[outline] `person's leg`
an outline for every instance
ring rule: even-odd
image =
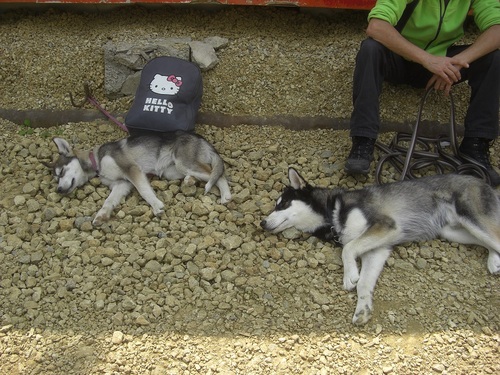
[[[496,50],[482,57],[471,63],[468,69],[461,69],[462,81],[467,81],[471,89],[470,101],[464,123],[465,130],[464,137],[477,137],[493,140],[499,135],[499,111],[500,89],[500,51]],[[468,46],[458,46],[450,48],[449,55],[453,56]]]
[[[353,137],[357,136],[373,138],[377,138],[379,127],[379,98],[382,88],[382,84],[384,79],[382,67],[384,63],[386,54],[385,47],[371,38],[369,38],[363,41],[356,57],[356,63],[353,78],[353,109],[350,121],[350,135]]]
[[[471,158],[486,168],[492,185],[496,186],[500,185],[500,176],[495,170],[491,164],[489,154],[490,143],[497,138],[499,131],[499,111],[500,89],[500,51],[497,50],[486,55],[471,63],[468,69],[461,69],[462,80],[467,80],[471,90],[470,102],[466,115],[464,123],[464,137],[460,146],[459,151],[465,159]],[[468,46],[458,46],[450,48],[449,55],[453,56]]]
[[[383,81],[388,80],[392,82],[404,82],[406,62],[399,56],[393,53],[377,41],[369,38],[362,42],[360,49],[357,55],[353,79],[353,109],[350,122],[350,134],[352,138],[353,144],[345,165],[346,172],[356,174],[365,174],[369,173],[371,162],[373,158],[374,146],[380,127],[379,102]]]

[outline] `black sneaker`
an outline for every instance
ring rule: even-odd
[[[352,147],[349,155],[345,164],[345,171],[350,174],[368,174],[370,171],[370,165],[373,158],[374,148],[376,140],[371,138],[365,137],[360,137],[356,136],[352,138]]]
[[[472,159],[484,167],[490,179],[490,184],[494,187],[500,185],[500,175],[496,171],[491,164],[489,156],[489,149],[491,141],[483,138],[471,138],[467,137],[463,139],[459,149],[460,154],[465,157],[465,161],[468,158]]]

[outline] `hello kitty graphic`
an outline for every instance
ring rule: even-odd
[[[150,84],[150,89],[153,93],[162,95],[171,96],[177,95],[182,84],[182,77],[171,75],[164,75],[156,74]],[[146,97],[142,112],[153,112],[167,114],[171,114],[173,110],[174,104],[168,98]]]
[[[182,77],[176,77],[175,75],[163,76],[165,75],[156,74],[150,84],[150,89],[153,93],[165,95],[176,95],[179,91],[182,84]]]

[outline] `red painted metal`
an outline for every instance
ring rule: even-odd
[[[367,10],[372,8],[377,0],[0,0],[0,3],[27,3],[50,4],[142,4],[169,4],[212,4],[235,5],[275,6],[289,6],[304,7],[325,8],[356,9]]]

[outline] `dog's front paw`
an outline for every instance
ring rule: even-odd
[[[162,216],[164,213],[164,208],[163,203],[162,205],[158,207],[154,207],[152,208],[153,214],[157,217]]]
[[[230,201],[232,197],[231,198],[231,194],[225,194],[227,195],[222,195],[220,200],[221,204],[225,204],[229,202]]]
[[[356,262],[356,258],[352,254],[353,252],[351,248],[349,243],[344,246],[342,253],[342,261],[344,269],[343,286],[344,289],[349,291],[355,288],[360,277],[358,267]]]
[[[98,212],[96,215],[96,216],[92,222],[93,225],[96,226],[100,226],[106,222],[110,219],[110,215],[108,213]]]
[[[349,291],[354,290],[356,286],[359,279],[359,274],[356,269],[355,271],[349,272],[346,271],[344,275],[343,282],[343,287],[344,289]]]
[[[367,304],[361,306],[357,306],[356,310],[353,316],[352,323],[356,325],[363,325],[365,324],[371,319],[372,315],[372,308]]]
[[[488,269],[490,273],[496,275],[496,274],[500,274],[500,254],[494,251],[490,251],[489,254],[487,263]]]

